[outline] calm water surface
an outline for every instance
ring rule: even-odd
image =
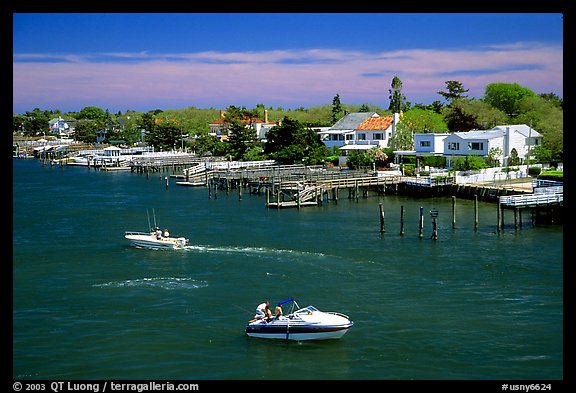
[[[147,176],[128,172],[107,173],[80,167],[42,167],[37,160],[13,160],[13,377],[19,379],[325,379],[375,379],[392,380],[517,379],[546,380],[563,379],[563,226],[532,226],[527,216],[520,230],[514,230],[512,217],[503,232],[496,232],[496,205],[479,202],[479,227],[474,231],[473,201],[457,199],[456,226],[453,230],[450,198],[419,199],[390,195],[349,200],[343,191],[338,202],[300,209],[273,210],[265,208],[265,196],[220,192],[209,200],[207,189],[177,186],[172,178],[166,191],[163,173]],[[266,299],[273,303],[295,296],[300,306],[313,305],[322,310],[347,313],[355,324],[341,340],[298,343],[248,338],[243,331],[257,304]],[[188,236],[191,245],[184,250],[156,251],[131,248],[123,238],[124,231],[148,229],[147,208],[153,221],[152,208],[160,226],[169,228],[172,235]],[[428,211],[438,208],[438,240],[431,240],[432,229]],[[418,238],[419,206],[425,210],[424,238]],[[386,214],[385,233],[380,232],[378,203],[383,203]],[[400,206],[405,206],[405,234],[400,236]]]

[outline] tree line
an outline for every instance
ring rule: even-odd
[[[457,132],[478,129],[489,129],[497,125],[512,124],[527,124],[543,135],[543,144],[534,149],[532,159],[539,162],[561,162],[563,158],[563,100],[553,93],[538,94],[516,83],[491,83],[485,87],[484,95],[479,99],[466,97],[467,90],[459,81],[451,80],[445,82],[445,90],[436,92],[442,98],[427,105],[410,103],[402,91],[402,80],[394,76],[389,91],[389,106],[385,109],[372,104],[353,105],[343,104],[338,93],[330,105],[307,108],[288,109],[267,107],[260,103],[254,108],[230,106],[225,111],[225,120],[228,125],[229,139],[223,140],[209,134],[209,124],[220,117],[220,110],[215,108],[201,109],[194,107],[164,110],[157,109],[144,113],[130,110],[124,113],[111,114],[108,110],[90,106],[76,112],[62,113],[58,110],[52,111],[36,108],[32,111],[13,115],[13,132],[30,136],[49,135],[48,121],[52,118],[61,116],[68,120],[75,120],[74,139],[90,143],[95,143],[97,131],[106,130],[106,141],[121,140],[128,144],[140,141],[142,130],[146,130],[146,141],[160,151],[181,147],[191,148],[199,154],[209,154],[228,157],[239,160],[276,159],[283,162],[303,161],[311,164],[333,160],[337,153],[326,148],[312,128],[332,125],[349,112],[376,112],[381,116],[402,113],[402,118],[389,145],[392,150],[413,149],[413,133]],[[266,109],[269,120],[278,124],[267,133],[267,141],[263,146],[254,133],[245,120],[262,118]],[[369,156],[373,163],[375,158]]]

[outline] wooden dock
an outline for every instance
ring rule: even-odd
[[[516,195],[506,196],[500,197],[500,204],[505,208],[509,208],[513,209],[520,208],[528,208],[542,206],[559,206],[563,205],[563,194],[554,194],[536,193],[538,194],[520,195]]]

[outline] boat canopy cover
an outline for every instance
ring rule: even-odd
[[[280,306],[291,301],[294,301],[294,298],[289,298],[289,299],[282,301],[278,303],[278,306]]]

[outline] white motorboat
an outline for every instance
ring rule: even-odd
[[[156,216],[153,208],[154,220],[154,230],[150,225],[150,218],[147,209],[148,224],[150,228],[148,232],[143,232],[125,231],[125,239],[129,240],[131,244],[137,247],[153,249],[180,249],[185,247],[190,241],[184,237],[171,237],[166,228],[163,233],[156,223]]]
[[[147,232],[143,232],[125,231],[125,238],[131,242],[131,244],[137,247],[153,249],[181,249],[189,243],[189,240],[183,237],[158,236],[155,231]]]
[[[339,339],[354,325],[347,315],[335,312],[324,312],[311,305],[300,309],[295,300],[293,298],[277,303],[280,307],[286,303],[292,302],[292,308],[289,314],[285,315],[280,315],[270,318],[255,319],[250,321],[246,328],[246,334],[251,337],[291,340],[312,340]]]

